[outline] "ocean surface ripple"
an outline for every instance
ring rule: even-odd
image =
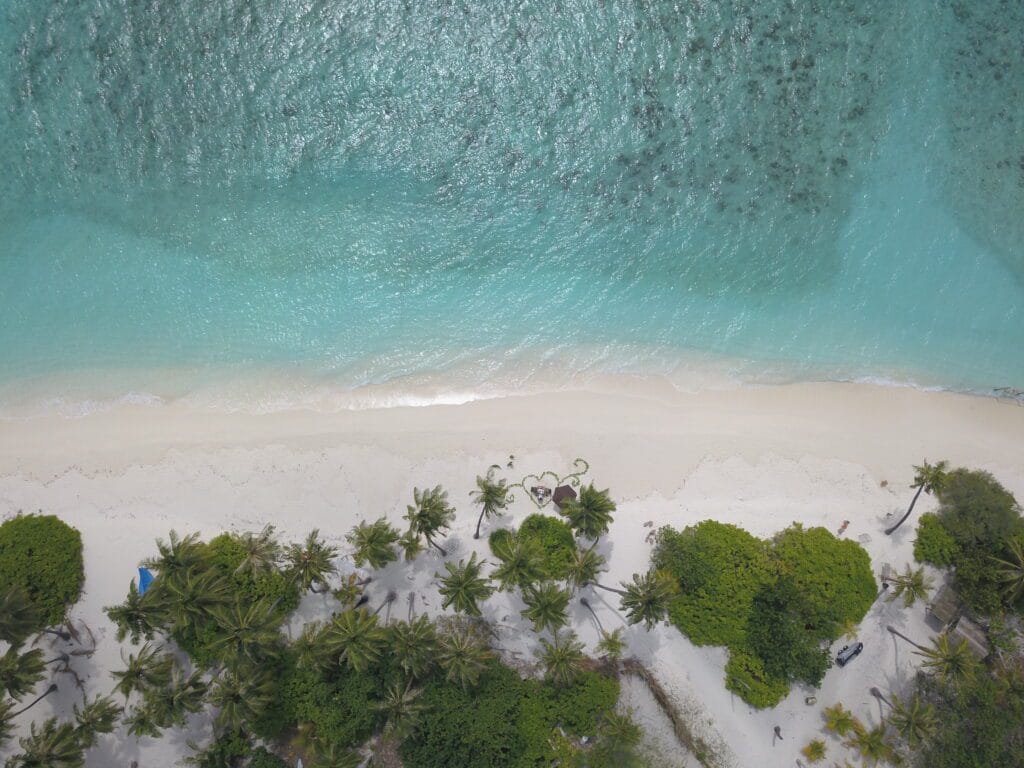
[[[105,377],[101,395],[189,389],[215,379],[299,376],[338,389],[458,375],[460,390],[571,371],[688,374],[712,363],[744,381],[876,378],[978,391],[1024,383],[1024,4],[995,1],[729,0],[715,2],[464,0],[8,0],[0,13],[0,396],[51,378],[64,393],[73,375]]]

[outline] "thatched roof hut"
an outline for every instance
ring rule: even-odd
[[[968,648],[978,660],[983,660],[989,656],[991,650],[985,630],[980,625],[965,616],[960,618],[956,625],[949,633],[950,640],[955,645],[966,642]]]
[[[576,499],[577,495],[576,491],[569,485],[560,485],[553,491],[552,500],[557,508],[561,509],[564,503],[568,501],[572,501]]]
[[[939,621],[942,625],[947,626],[955,622],[962,612],[962,605],[956,592],[948,585],[943,585],[935,595],[928,607],[930,614]]]

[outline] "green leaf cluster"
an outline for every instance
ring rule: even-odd
[[[241,572],[237,570],[245,558],[245,548],[241,537],[231,533],[223,533],[211,540],[206,546],[207,560],[210,566],[214,568],[224,577],[230,580],[233,593],[240,596],[247,602],[255,602],[266,599],[273,603],[284,613],[291,613],[298,605],[300,598],[300,590],[297,581],[291,578],[278,568],[254,574],[246,569]]]
[[[856,542],[838,539],[824,528],[804,528],[796,523],[766,542],[737,527],[714,521],[705,521],[678,532],[668,527],[659,529],[653,559],[656,570],[670,575],[679,587],[669,610],[669,619],[697,645],[725,645],[732,654],[726,673],[728,687],[754,706],[773,706],[784,696],[791,682],[798,681],[818,686],[831,661],[826,644],[837,637],[842,626],[861,621],[876,597],[876,587],[868,555]]]
[[[584,673],[575,685],[561,690],[535,679],[523,679],[513,670],[495,661],[482,676],[478,685],[469,691],[437,680],[427,685],[422,698],[425,714],[411,735],[402,745],[400,752],[405,768],[445,768],[456,765],[466,768],[537,768],[550,765],[553,758],[551,739],[557,725],[579,735],[594,735],[601,718],[613,708],[619,692],[617,680],[592,672]]]
[[[282,686],[283,708],[292,722],[305,724],[319,743],[341,747],[351,747],[362,743],[380,723],[380,714],[374,706],[384,693],[384,681],[375,670],[356,672],[340,665],[325,673],[307,668],[297,667]]]
[[[33,631],[63,623],[68,607],[79,599],[84,581],[84,573],[81,535],[54,515],[19,515],[0,525],[0,594],[13,587],[20,587],[26,591],[39,617],[39,624]]]
[[[515,535],[523,539],[535,542],[542,554],[542,563],[545,579],[560,581],[567,578],[571,561],[576,548],[576,544],[571,527],[563,521],[553,517],[539,514],[532,514],[523,521],[516,533],[506,529],[499,529],[492,532],[489,537],[489,546],[494,553],[497,543]]]
[[[987,472],[959,468],[948,473],[944,486],[938,494],[939,508],[936,513],[921,515],[914,550],[916,559],[939,566],[951,567],[954,572],[954,584],[962,600],[975,613],[985,615],[1000,614],[1007,606],[1006,594],[1000,579],[1000,565],[997,559],[1008,559],[1008,546],[1015,537],[1024,535],[1024,522],[1020,508],[1012,494]]]

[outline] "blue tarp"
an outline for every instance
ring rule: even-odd
[[[154,577],[150,571],[146,568],[141,567],[138,569],[139,575],[139,583],[138,590],[140,595],[144,595],[154,580]]]

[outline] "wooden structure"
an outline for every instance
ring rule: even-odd
[[[560,485],[553,491],[552,500],[556,507],[561,509],[564,503],[568,501],[574,501],[577,497],[577,492],[569,485]]]

